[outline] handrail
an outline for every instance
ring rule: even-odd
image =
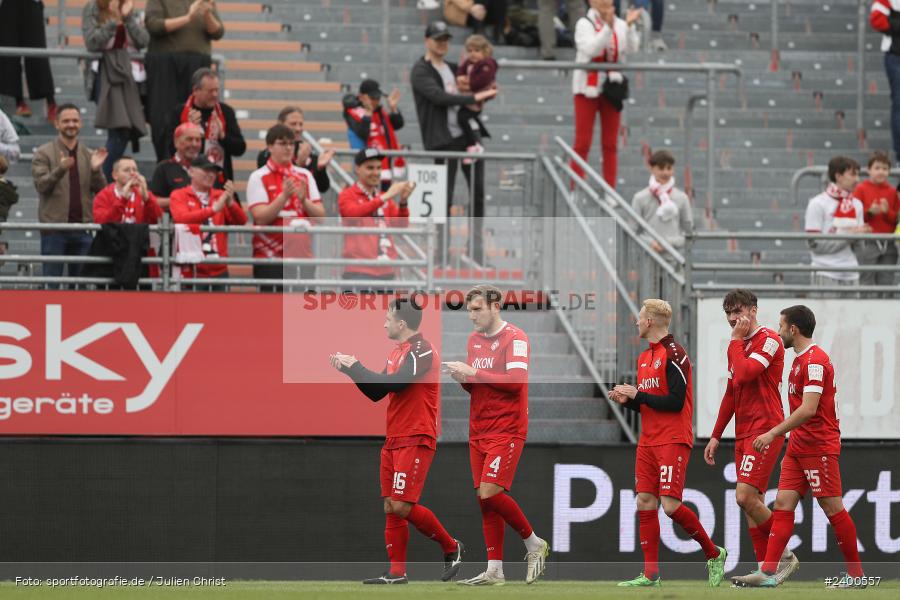
[[[773,233],[761,232],[731,232],[730,231],[696,231],[686,236],[696,239],[712,239],[716,240],[737,239],[766,240],[806,240],[823,239],[843,241],[900,241],[900,236],[893,234],[858,233],[854,234],[845,234],[814,232],[810,233],[804,232],[777,232]]]
[[[555,141],[566,154],[580,166],[589,177],[603,189],[607,196],[615,199],[615,204],[619,206],[649,235],[669,253],[678,264],[684,265],[686,258],[663,237],[654,230],[614,188],[608,184],[602,176],[598,173],[560,137],[556,135]]]
[[[802,179],[814,175],[818,175],[824,180],[828,167],[824,165],[813,165],[801,168],[794,172],[792,176],[790,186],[792,203],[795,205],[799,203],[799,184]],[[900,175],[900,168],[892,168],[889,174],[895,176]],[[868,175],[868,168],[864,167],[860,169],[860,175]]]
[[[70,48],[35,48],[0,46],[0,56],[6,56],[30,58],[65,58],[89,60],[100,60],[104,53]],[[217,66],[216,72],[219,76],[223,92],[225,88],[226,58],[222,53],[213,53],[210,58]],[[131,53],[131,59],[143,62],[146,56],[146,52]],[[65,1],[60,0],[60,4]]]
[[[199,230],[204,232],[221,233],[272,233],[293,234],[297,233],[334,235],[335,234],[369,234],[426,235],[428,231],[427,227],[364,227],[317,225],[312,227],[294,226],[229,225],[200,225]],[[102,229],[102,225],[93,223],[52,223],[30,222],[0,222],[0,230],[16,230],[77,231],[98,231]],[[176,224],[168,225],[148,225],[149,231],[158,231],[171,232]]]
[[[379,150],[379,155],[389,157],[445,159],[460,158],[471,158],[489,160],[517,160],[536,161],[541,157],[535,153],[497,152],[472,153],[461,151],[435,151],[402,149],[400,150]],[[334,152],[340,156],[355,156],[359,150],[345,149],[339,149]]]
[[[559,157],[555,157],[555,161],[558,167],[564,171],[588,196],[593,201],[610,217],[614,219],[619,229],[631,238],[655,262],[681,285],[685,284],[685,279],[677,272],[673,266],[650,247],[630,226],[627,221],[603,203],[596,191],[592,188],[572,170],[570,166],[564,163]]]
[[[733,73],[740,76],[742,71],[737,65],[729,63],[703,62],[698,63],[615,63],[615,71],[656,72]],[[583,63],[572,61],[549,61],[505,59],[501,58],[497,61],[499,65],[508,68],[514,68],[544,70],[576,70],[609,71],[611,66],[609,63]]]
[[[610,262],[583,215],[577,206],[548,158],[544,156],[541,160],[554,185],[576,218],[595,254],[614,281],[617,290],[633,315],[637,316],[638,311],[614,267]],[[601,390],[608,405],[631,443],[636,443],[636,438],[632,429],[622,414],[619,406],[610,400],[609,393],[606,383],[595,368],[591,359],[561,307],[556,307],[555,311],[559,320],[580,357],[588,369],[590,375]]]
[[[331,161],[328,166],[328,167],[342,179],[345,185],[353,185],[354,180],[343,168],[340,164],[335,161]],[[304,130],[302,135],[304,140],[308,142],[315,151],[319,154],[324,153],[324,148],[309,131]]]

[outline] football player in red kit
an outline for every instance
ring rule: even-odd
[[[858,552],[855,524],[843,506],[839,458],[841,443],[837,407],[834,369],[829,356],[811,340],[816,324],[814,314],[807,306],[799,305],[781,310],[779,333],[786,348],[793,348],[796,354],[790,371],[788,396],[791,413],[787,419],[753,439],[753,446],[757,451],[772,443],[775,438],[791,432],[787,450],[782,465],[765,560],[760,569],[750,575],[732,578],[735,585],[758,587],[776,587],[780,582],[776,576],[779,561],[793,531],[796,505],[810,489],[832,525],[851,577],[863,577],[863,573]]]
[[[635,486],[641,547],[644,555],[644,570],[637,578],[617,584],[622,587],[660,587],[658,559],[660,536],[658,507],[661,502],[665,514],[682,527],[689,536],[699,543],[707,559],[708,580],[710,587],[718,586],[724,577],[726,550],[713,543],[694,512],[681,502],[687,466],[693,442],[692,417],[692,366],[683,347],[678,344],[668,330],[672,315],[670,303],[657,299],[646,299],[637,318],[638,335],[651,344],[639,357],[637,363],[637,387],[625,384],[615,386],[609,395],[610,399],[639,412],[642,420],[635,465]]]
[[[550,545],[535,533],[521,509],[509,493],[527,435],[528,413],[528,372],[530,349],[528,338],[524,332],[501,318],[502,293],[494,286],[478,285],[468,292],[466,299],[467,309],[475,330],[469,337],[467,362],[445,362],[446,371],[470,393],[470,421],[469,444],[472,475],[480,506],[489,565],[484,573],[458,583],[475,586],[503,584],[503,543],[506,523],[516,530],[525,543],[527,566],[526,583],[533,583],[543,574]]]
[[[353,356],[337,353],[330,358],[333,367],[349,376],[369,399],[376,402],[388,395],[386,440],[381,453],[381,489],[386,517],[385,542],[391,565],[389,571],[381,576],[365,580],[364,584],[407,584],[406,557],[409,534],[408,523],[412,524],[424,535],[441,545],[444,556],[444,569],[441,580],[448,581],[458,574],[465,546],[450,536],[434,514],[427,508],[418,503],[436,448],[436,425],[439,397],[439,383],[438,358],[430,343],[418,332],[422,318],[422,310],[409,300],[396,299],[391,302],[384,324],[388,337],[398,342],[381,373],[368,370]]]
[[[725,295],[723,308],[732,331],[731,340],[727,349],[728,379],[717,421],[704,452],[705,461],[710,465],[715,465],[715,454],[724,430],[734,416],[735,422],[735,460],[737,479],[735,499],[745,514],[757,562],[762,563],[765,559],[767,543],[772,523],[772,513],[764,503],[770,477],[778,461],[785,438],[780,435],[758,452],[751,445],[757,434],[766,432],[784,419],[780,390],[784,364],[784,348],[777,332],[760,325],[757,320],[757,296],[747,289],[735,289]],[[779,565],[778,576],[782,582],[799,568],[799,562],[792,552],[787,549]]]

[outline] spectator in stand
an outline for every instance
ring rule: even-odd
[[[21,150],[19,144],[19,138],[17,133],[15,127],[4,112],[0,109],[0,155],[6,158],[8,162],[17,162],[21,154]]]
[[[631,0],[631,6],[642,9],[645,11],[649,10],[651,22],[651,46],[654,51],[659,52],[664,52],[668,49],[662,37],[661,30],[664,17],[665,4],[664,0]],[[621,0],[614,0],[616,13],[621,15]]]
[[[22,0],[1,0],[0,5],[0,46],[34,48],[43,49],[47,47],[45,30],[44,5],[42,1]],[[24,58],[24,66],[30,100],[46,99],[47,119],[52,123],[56,122],[57,108],[54,97],[55,88],[48,58]],[[16,56],[0,56],[0,94],[13,97],[16,104],[16,116],[29,117],[33,114],[25,100],[22,82],[22,66],[23,58]]]
[[[460,27],[470,27],[475,34],[486,34],[486,25],[493,25],[493,41],[497,44],[503,44],[508,4],[508,0],[445,0],[444,9],[444,17],[448,23]]]
[[[169,119],[169,132],[167,139],[174,140],[174,130],[181,124],[189,122],[199,126],[203,132],[203,146],[200,151],[213,163],[222,168],[222,184],[226,180],[234,180],[232,157],[244,155],[246,148],[246,143],[239,126],[233,108],[224,102],[219,102],[220,87],[218,74],[208,68],[200,68],[192,76],[192,92],[186,101],[180,102],[172,109]],[[174,152],[174,145],[170,150]]]
[[[223,191],[212,186],[220,174],[221,168],[201,153],[192,161],[190,171],[190,185],[176,190],[171,195],[169,208],[175,224],[218,226],[231,225],[243,225],[247,223],[247,217],[236,200],[234,186],[230,180],[226,181]],[[228,256],[228,233],[199,232],[204,258],[224,258]],[[200,278],[228,279],[228,265],[203,263],[197,266],[187,265],[182,267],[181,276],[188,278],[194,277],[194,272]],[[226,286],[194,286],[195,290],[201,289],[216,290]]]
[[[190,184],[190,173],[191,163],[200,153],[203,142],[203,132],[200,126],[190,123],[183,123],[176,128],[173,137],[176,151],[172,157],[157,164],[151,180],[150,188],[156,197],[158,204],[164,209],[168,209],[172,192]],[[217,178],[214,187],[221,190],[224,184]]]
[[[868,163],[869,178],[856,186],[852,196],[862,202],[865,223],[871,228],[871,232],[877,234],[893,234],[897,228],[900,203],[897,191],[888,181],[891,163],[889,155],[885,152],[877,151],[870,156]],[[877,240],[861,242],[855,247],[857,259],[860,265],[897,265],[898,257],[897,245],[892,241]],[[895,272],[860,272],[860,285],[877,285],[892,286],[895,282]]]
[[[287,106],[280,111],[277,122],[290,128],[294,132],[293,151],[291,161],[294,165],[305,169],[312,173],[320,193],[327,192],[330,188],[330,182],[327,172],[327,166],[334,157],[334,150],[325,150],[321,156],[314,152],[310,144],[303,140],[304,124],[304,114],[301,108],[294,106]],[[270,155],[268,148],[260,151],[257,157],[257,165],[260,169],[268,162]]]
[[[323,222],[325,212],[315,178],[310,171],[293,163],[295,155],[295,131],[286,125],[278,124],[267,130],[266,145],[269,156],[265,165],[251,174],[247,186],[247,203],[255,224],[270,226],[307,226]],[[314,258],[312,242],[308,234],[289,234],[286,240],[284,235],[279,233],[256,233],[253,238],[253,258]],[[253,278],[258,279],[285,279],[282,264],[258,264],[253,266]],[[315,277],[315,265],[300,266],[300,279],[311,279]],[[277,291],[281,286],[261,287],[261,291]]]
[[[94,197],[93,212],[94,222],[100,224],[111,223],[157,224],[162,212],[153,194],[148,189],[146,180],[139,170],[136,162],[132,157],[123,156],[112,166],[113,181]]]
[[[104,53],[102,61],[92,61],[89,71],[92,75],[93,85],[89,93],[98,106],[95,122],[96,127],[107,130],[107,158],[103,168],[104,175],[108,180],[112,179],[113,164],[123,155],[129,142],[136,146],[138,138],[146,135],[146,122],[143,109],[144,99],[139,86],[146,84],[146,73],[142,62],[130,59],[129,53],[147,47],[150,36],[134,9],[134,0],[91,0],[84,5],[82,17],[82,30],[87,51]]]
[[[375,148],[379,150],[400,150],[395,131],[404,128],[404,119],[399,109],[400,91],[395,88],[387,98],[387,111],[382,103],[383,93],[378,82],[368,78],[360,84],[358,98],[361,106],[345,110],[344,115],[348,128],[361,139],[366,140],[366,147]],[[381,175],[381,191],[387,190],[393,181],[405,179],[406,174],[405,161],[402,157],[390,157],[384,156]]]
[[[375,147],[359,150],[354,159],[357,182],[343,189],[338,198],[340,216],[345,227],[407,227],[409,220],[408,199],[415,187],[415,182],[394,182],[387,191],[380,191],[380,175],[383,158]],[[345,234],[342,256],[347,259],[381,260],[388,263],[399,258],[391,234]],[[344,280],[365,280],[369,279],[389,281],[395,278],[394,268],[386,264],[382,266],[349,265],[345,267],[343,276]]]
[[[147,72],[147,112],[150,123],[157,160],[162,160],[171,156],[171,130],[169,126],[169,112],[174,104],[181,102],[191,93],[192,76],[198,69],[211,66],[211,41],[223,38],[225,30],[213,0],[146,0],[146,25],[151,37],[145,61]]]
[[[554,21],[559,11],[560,0],[538,0],[538,26],[540,41],[540,56],[542,60],[555,60],[555,50],[557,42],[557,34]],[[573,30],[578,19],[584,15],[584,2],[580,0],[566,0],[566,5],[569,31]]]
[[[57,138],[41,146],[35,151],[32,163],[32,172],[35,188],[38,194],[38,216],[41,223],[92,223],[93,195],[102,190],[107,184],[101,170],[107,155],[105,147],[92,151],[79,142],[78,136],[82,126],[80,109],[72,104],[63,104],[58,107],[55,126],[59,134]],[[46,255],[82,256],[88,253],[92,240],[91,234],[87,231],[43,231],[41,235],[41,254]],[[45,263],[43,269],[43,275],[57,277],[63,274],[63,263]],[[81,273],[82,264],[68,263],[68,276],[76,277]]]
[[[493,48],[489,41],[484,36],[475,34],[469,37],[465,42],[466,58],[458,67],[457,76],[464,78],[471,93],[476,93],[496,87],[497,62],[492,58]],[[472,153],[484,153],[479,132],[472,127],[473,120],[479,123],[478,119],[483,109],[484,102],[463,106],[458,110],[458,124],[466,139],[467,146],[466,151]],[[471,160],[465,158],[463,162]]]
[[[0,153],[0,222],[6,222],[11,206],[17,203],[19,199],[17,188],[12,182],[7,180],[5,176],[9,166],[8,162],[4,155]],[[6,253],[7,245],[4,241],[0,241],[0,254]]]
[[[574,149],[583,159],[587,159],[591,146],[595,120],[598,112],[600,116],[602,169],[604,180],[615,189],[617,176],[617,148],[623,103],[627,95],[627,80],[622,73],[614,70],[602,71],[574,70],[572,88],[574,94],[575,130]],[[590,8],[584,18],[578,20],[575,30],[576,62],[585,63],[619,63],[625,54],[638,52],[640,43],[640,38],[634,25],[642,11],[635,8],[629,9],[626,21],[617,17],[612,0],[589,0]],[[582,169],[573,161],[572,168],[578,175],[583,175]]]
[[[482,91],[475,94],[460,94],[456,74],[458,66],[446,61],[451,35],[444,21],[435,21],[428,25],[425,32],[426,54],[416,62],[411,71],[410,77],[423,143],[426,150],[439,151],[466,151],[467,143],[458,123],[458,112],[460,107],[494,98],[498,92],[496,88]],[[462,171],[467,183],[467,189],[473,190],[472,205],[472,215],[478,224],[473,230],[473,260],[478,263],[483,262],[483,242],[480,222],[484,215],[484,161],[477,161],[473,164],[462,164]],[[448,212],[452,204],[456,173],[459,166],[458,158],[447,161],[448,185]],[[444,229],[440,229],[438,248],[442,248]],[[480,132],[482,137],[488,137],[488,133],[482,126]],[[443,164],[445,159],[436,159],[436,164]]]
[[[881,49],[884,54],[884,65],[891,92],[891,123],[892,139],[895,161],[900,161],[900,6],[891,0],[873,0],[870,13],[870,23],[873,28],[883,34],[881,45]]]
[[[805,216],[805,230],[809,233],[842,234],[868,233],[872,229],[865,224],[863,203],[852,195],[858,181],[859,167],[857,162],[847,157],[837,156],[830,160],[828,166],[828,176],[829,182],[824,192],[810,199]],[[843,240],[829,240],[820,238],[808,242],[811,252],[811,265],[819,267],[857,267],[858,262],[853,250],[855,243]],[[812,285],[858,285],[859,273],[852,271],[815,271],[812,277]]]
[[[668,242],[680,253],[685,245],[685,236],[693,231],[693,215],[689,197],[685,192],[675,187],[674,167],[675,158],[669,151],[662,150],[652,153],[649,162],[651,175],[648,187],[636,193],[631,201],[635,211],[657,234]],[[657,252],[663,254],[665,249],[645,230],[640,236]],[[666,254],[666,259],[671,259],[670,255]]]

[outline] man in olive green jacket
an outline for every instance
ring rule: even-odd
[[[101,169],[108,152],[103,148],[92,151],[79,142],[78,135],[82,126],[80,111],[74,104],[63,104],[58,107],[55,126],[59,133],[57,138],[39,147],[35,152],[32,164],[32,175],[39,198],[38,215],[41,223],[92,223],[93,195],[105,187],[107,183]],[[88,231],[43,231],[41,235],[41,255],[65,255],[70,256],[87,255],[93,237]],[[45,263],[43,269],[44,276],[61,276],[63,272],[63,263]],[[68,267],[68,276],[79,276],[82,265],[70,263]]]

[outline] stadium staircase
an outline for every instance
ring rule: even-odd
[[[741,81],[724,75],[719,82],[717,120],[717,193],[708,206],[703,196],[706,181],[705,106],[694,110],[693,181],[696,223],[703,228],[739,231],[796,231],[802,229],[804,206],[792,204],[788,185],[793,171],[843,153],[863,161],[868,150],[890,148],[889,99],[877,34],[867,32],[864,83],[866,93],[865,140],[855,132],[855,90],[860,71],[855,59],[857,0],[800,0],[779,2],[780,60],[774,65],[770,50],[770,7],[767,2],[674,0],[668,2],[663,30],[668,52],[635,56],[634,61],[686,62],[713,61],[738,64],[744,73]],[[234,163],[239,190],[244,188],[266,129],[284,104],[298,104],[306,110],[306,128],[328,147],[347,148],[345,130],[340,114],[340,98],[367,77],[379,79],[384,89],[400,88],[406,127],[398,133],[401,143],[422,147],[409,82],[409,69],[422,52],[423,25],[439,13],[417,10],[414,0],[391,0],[390,65],[384,74],[381,67],[381,0],[268,0],[257,2],[217,2],[228,33],[213,49],[226,57],[225,98],[237,111],[249,150]],[[534,348],[531,394],[531,440],[593,443],[620,440],[622,435],[581,364],[554,313],[515,314],[515,322],[530,333]],[[486,111],[490,150],[526,150],[558,154],[553,136],[571,140],[573,128],[569,74],[555,71],[518,71],[500,68],[498,79],[502,92]],[[702,76],[648,73],[634,75],[624,120],[618,189],[626,199],[646,184],[645,156],[650,149],[666,148],[683,157],[685,106],[689,97],[706,89]],[[808,262],[808,255],[800,243],[706,242],[696,245],[693,258],[707,262]],[[52,59],[58,102],[72,101],[85,107],[84,143],[93,148],[102,145],[106,135],[92,127],[95,108],[85,100],[82,72],[71,59]],[[66,47],[83,48],[79,21],[84,0],[45,0],[49,43],[55,43],[60,24]],[[488,170],[487,226],[495,230],[495,242],[517,237],[521,205],[504,205],[497,174]],[[443,439],[464,440],[467,402],[458,386],[445,386]],[[10,216],[11,221],[36,221],[37,203],[27,160],[12,166],[10,175],[23,197]],[[42,103],[34,103],[35,117],[22,120],[32,133],[22,138],[23,152],[29,153],[56,133],[42,117]],[[462,349],[471,325],[460,315],[451,315],[445,327],[444,349]],[[10,231],[4,235],[14,253],[39,253],[37,234]],[[497,57],[537,59],[537,50],[502,46],[496,49]],[[717,280],[749,283],[771,282],[760,275],[722,273]],[[146,138],[137,156],[146,175],[152,172],[153,154]],[[248,236],[232,247],[235,255],[250,255]],[[454,29],[453,53],[458,52],[467,31]],[[815,193],[817,181],[805,180],[803,199]],[[503,267],[503,255],[488,248],[493,263]],[[62,24],[57,18],[57,2],[64,2]],[[558,59],[572,59],[572,50],[560,50]],[[3,108],[11,115],[14,109],[5,97]],[[15,265],[4,265],[1,272],[14,273]],[[597,165],[596,141],[591,163]]]

